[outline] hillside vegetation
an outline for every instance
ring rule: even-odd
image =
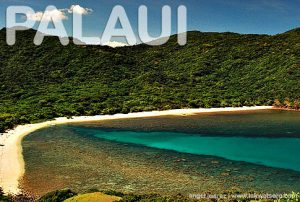
[[[149,110],[159,110],[176,108],[221,107],[231,106],[272,105],[275,99],[279,102],[283,102],[287,97],[292,103],[300,97],[300,28],[276,36],[260,35],[243,35],[232,33],[212,33],[188,32],[188,43],[185,47],[177,45],[177,39],[174,35],[167,44],[157,47],[139,45],[132,47],[114,48],[95,46],[77,46],[73,44],[61,46],[57,37],[47,37],[41,46],[33,45],[34,30],[22,31],[17,33],[17,45],[9,46],[5,43],[6,29],[1,29],[0,34],[0,132],[19,124],[30,123],[62,116],[71,116],[105,114],[125,113]]]

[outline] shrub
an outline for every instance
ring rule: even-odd
[[[52,192],[47,194],[39,199],[38,202],[62,202],[67,199],[73,197],[77,195],[78,194],[74,192],[69,189],[65,189],[67,190],[61,190]]]

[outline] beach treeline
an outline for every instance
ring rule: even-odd
[[[19,124],[23,124],[52,119],[56,117],[64,117],[137,112],[144,111],[190,108],[233,107],[276,104],[275,100],[282,103],[287,99],[291,101],[300,100],[300,29],[295,29],[282,34],[272,36],[266,35],[247,35],[232,33],[205,33],[194,31],[188,33],[188,43],[184,46],[178,46],[176,36],[172,36],[170,41],[164,45],[155,47],[144,45],[138,45],[130,47],[114,48],[107,47],[70,44],[62,47],[57,37],[47,37],[41,46],[35,46],[32,41],[35,34],[34,30],[21,31],[17,33],[17,43],[13,46],[6,45],[6,29],[1,29],[0,34],[0,133]]]

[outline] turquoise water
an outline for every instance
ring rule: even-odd
[[[251,112],[202,114],[190,116],[169,116],[146,118],[101,121],[49,127],[35,132],[25,137],[22,144],[26,170],[22,184],[26,191],[42,195],[51,191],[68,187],[79,192],[83,192],[92,188],[96,188],[100,190],[115,190],[123,192],[172,194],[177,193],[213,193],[234,192],[247,193],[251,192],[264,193],[288,193],[300,190],[300,112],[266,110]]]
[[[220,157],[230,160],[247,162],[271,167],[295,170],[296,171],[300,171],[300,151],[299,147],[300,143],[300,138],[284,138],[232,137],[204,136],[200,134],[195,134],[172,132],[141,132],[133,131],[111,130],[107,130],[75,126],[67,126],[70,127],[78,133],[92,136],[103,139],[117,142],[141,145],[153,148],[170,150],[180,152],[201,155],[206,155]]]

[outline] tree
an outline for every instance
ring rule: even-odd
[[[9,202],[10,200],[9,201],[8,197],[5,196],[4,193],[3,189],[0,187],[0,201],[3,202],[1,201],[5,202]]]
[[[293,108],[297,110],[299,110],[300,108],[300,104],[299,100],[295,100],[294,103]]]
[[[280,100],[278,99],[277,98],[274,102],[273,106],[278,107],[282,107],[282,104]]]
[[[286,98],[284,102],[284,106],[287,108],[290,108],[291,106],[291,102],[289,98]]]

